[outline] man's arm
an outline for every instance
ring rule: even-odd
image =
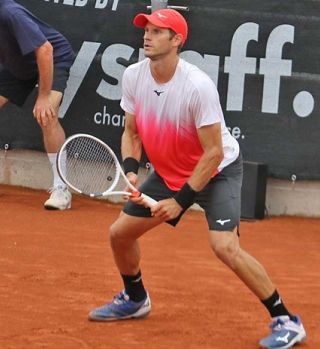
[[[204,151],[204,153],[200,159],[188,181],[187,181],[191,188],[197,192],[202,190],[212,177],[213,173],[216,171],[224,156],[223,151],[221,133],[221,128],[220,123],[216,123],[216,124],[205,126],[198,129],[198,136],[202,147]]]
[[[173,198],[162,200],[155,206],[151,208],[152,215],[166,220],[174,219],[182,212],[183,208],[178,202],[179,201],[183,202],[188,201],[189,194],[192,196],[197,192],[202,190],[212,177],[212,176],[217,169],[223,158],[223,152],[221,132],[221,128],[220,123],[216,123],[216,124],[205,126],[198,129],[198,136],[204,152],[193,171],[187,182],[186,191],[182,187],[182,191],[178,192],[180,195],[181,200]]]
[[[51,44],[47,41],[41,46],[35,50],[35,54],[39,73],[39,90],[38,97],[35,104],[33,112],[37,120],[42,126],[46,126],[48,122],[48,118],[52,118],[55,116],[56,112],[52,105],[50,99],[50,95],[52,87],[53,75],[53,49]]]
[[[35,52],[39,73],[39,96],[44,97],[49,96],[52,88],[53,76],[53,48],[51,44],[47,41],[41,46],[35,50]]]
[[[135,116],[131,114],[126,112],[125,115],[125,126],[121,141],[121,152],[123,160],[130,158],[132,158],[139,162],[141,157],[142,149],[141,141],[137,129],[135,120]],[[135,172],[127,171],[127,176],[130,182],[135,186],[137,183],[137,175]]]
[[[124,159],[128,157],[132,157],[136,159],[138,161],[140,161],[142,148],[141,147],[141,142],[137,129],[135,120],[135,116],[126,112],[125,115],[125,126],[121,141],[121,150],[122,158]]]

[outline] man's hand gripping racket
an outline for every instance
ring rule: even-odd
[[[146,195],[138,191],[129,181],[124,173],[116,156],[110,147],[101,140],[91,135],[85,134],[75,134],[67,139],[61,147],[57,156],[57,169],[61,178],[70,188],[79,193],[93,198],[102,197],[113,195],[122,195],[127,196],[142,197],[149,207],[156,205],[157,201]],[[119,182],[120,177],[125,181],[126,187],[131,191],[119,191],[115,189]]]

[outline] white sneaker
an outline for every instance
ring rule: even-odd
[[[287,316],[281,316],[274,318],[272,323],[270,326],[271,330],[271,334],[260,341],[260,347],[268,349],[287,349],[305,340],[306,336],[306,333],[299,316],[295,315],[292,320]]]
[[[44,203],[44,207],[49,210],[61,210],[70,209],[71,207],[71,201],[72,197],[70,192],[69,191],[66,187],[58,186],[57,187],[51,188],[49,191],[51,194],[49,199]]]

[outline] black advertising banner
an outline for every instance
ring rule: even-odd
[[[288,179],[295,175],[297,179],[320,179],[320,23],[320,2],[311,0],[274,1],[250,0],[219,1],[205,0],[169,0],[169,5],[189,7],[189,12],[182,12],[189,24],[189,38],[180,56],[203,69],[217,85],[227,124],[235,138],[239,141],[245,160],[267,163],[270,176]],[[110,143],[118,154],[124,122],[124,114],[120,107],[122,73],[127,66],[144,58],[142,47],[143,31],[132,26],[132,19],[137,12],[148,12],[149,1],[105,0],[17,0],[23,5],[64,34],[70,41],[77,55],[61,108],[61,122],[68,136],[81,131],[92,134]],[[0,110],[0,147],[43,149],[40,129],[32,117],[33,94],[22,109],[10,105]]]

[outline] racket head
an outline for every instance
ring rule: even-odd
[[[100,197],[112,192],[119,180],[121,172],[121,167],[115,154],[109,146],[99,139],[91,135],[80,133],[67,138],[59,150],[57,157],[57,169],[61,178],[70,188],[79,193],[92,197]]]

